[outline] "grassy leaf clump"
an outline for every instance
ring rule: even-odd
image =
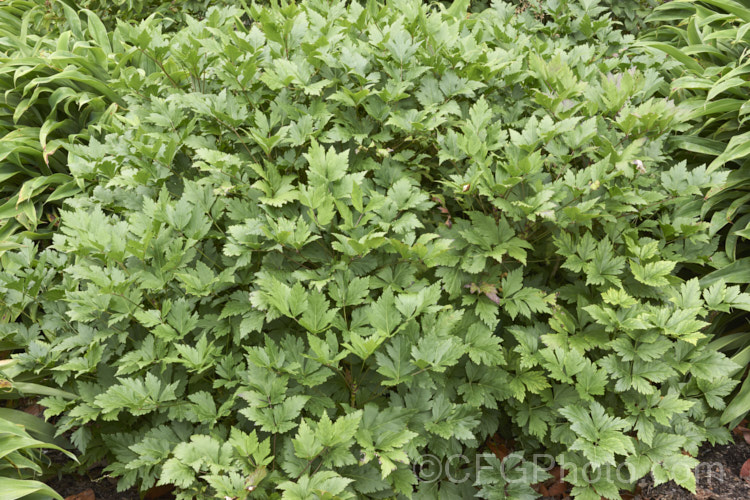
[[[52,499],[63,500],[63,497],[48,486],[35,478],[43,474],[41,465],[45,460],[41,453],[40,449],[51,449],[56,450],[75,460],[74,455],[54,443],[54,427],[24,412],[3,407],[0,411],[0,442],[2,446],[0,450],[0,489],[4,500],[33,500]]]
[[[676,158],[685,158],[689,165],[708,164],[709,172],[725,166],[730,172],[725,182],[708,192],[701,207],[701,216],[710,222],[710,235],[719,235],[719,247],[700,283],[710,285],[722,280],[743,285],[750,283],[750,246],[747,242],[750,238],[750,152],[748,145],[750,134],[747,119],[750,108],[750,85],[746,76],[750,71],[746,56],[750,46],[750,39],[747,35],[750,24],[747,8],[733,0],[713,0],[704,2],[669,2],[660,7],[647,19],[653,27],[643,35],[640,45],[649,51],[666,53],[678,62],[663,71],[670,83],[669,94],[687,114],[689,127],[671,141],[679,149],[672,154]],[[709,332],[722,336],[712,344],[732,356],[732,360],[744,367],[750,362],[750,337],[747,332],[748,305],[730,308],[712,322]],[[750,410],[750,381],[746,378],[722,415],[722,422],[734,428]],[[739,371],[735,376],[741,379],[745,371]]]
[[[51,8],[45,8],[40,1],[10,0],[0,5],[0,139],[0,252],[20,246],[24,238],[49,239],[59,221],[58,208],[61,200],[78,192],[80,187],[69,173],[67,163],[67,147],[74,143],[85,143],[104,126],[122,103],[117,94],[108,87],[108,81],[117,75],[112,45],[100,20],[93,12],[87,10],[84,23],[70,9],[68,21],[56,18]],[[56,22],[62,25],[60,31],[55,30]]]

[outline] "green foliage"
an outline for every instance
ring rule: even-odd
[[[648,20],[655,26],[644,36],[642,46],[666,53],[675,63],[670,65],[670,95],[686,112],[691,126],[674,138],[674,144],[683,150],[690,164],[709,163],[708,170],[713,171],[725,165],[733,168],[726,180],[707,194],[700,215],[710,221],[710,234],[719,234],[721,251],[714,255],[710,264],[714,270],[701,278],[703,285],[710,285],[720,280],[742,284],[750,283],[750,276],[747,271],[750,260],[750,204],[750,150],[748,146],[750,131],[746,120],[750,109],[750,85],[746,76],[750,69],[746,57],[750,42],[747,32],[750,27],[750,17],[744,4],[731,0],[712,0],[704,2],[670,2],[658,8]],[[721,309],[723,314],[712,321],[712,332],[729,335],[716,341],[713,346],[733,354],[732,358],[740,367],[750,363],[750,338],[746,326],[748,304],[738,304],[739,313],[727,314],[730,309]],[[746,380],[722,416],[722,422],[737,424],[750,410],[750,381]],[[737,370],[737,378],[745,372]],[[740,288],[734,287],[734,295]]]
[[[242,6],[242,1],[223,0],[219,1],[200,0],[82,0],[75,2],[71,0],[61,0],[74,9],[88,9],[96,13],[107,27],[112,29],[120,22],[137,22],[153,15],[163,19],[166,28],[175,28],[183,24],[188,16],[202,18],[209,6]]]
[[[670,69],[674,77],[670,90],[695,122],[694,129],[678,138],[678,145],[690,152],[713,160],[710,165],[711,170],[732,161],[740,166],[749,154],[746,144],[750,131],[745,123],[745,117],[750,109],[747,104],[749,88],[745,76],[750,70],[744,56],[749,44],[745,35],[750,18],[742,4],[731,0],[700,2],[670,2],[659,7],[648,20],[657,24],[644,38],[643,45],[664,51],[679,63]],[[716,202],[708,206],[713,208]]]
[[[604,0],[603,2],[611,13],[614,20],[620,23],[623,29],[631,33],[638,33],[642,30],[647,27],[646,19],[658,6],[665,3],[665,0]]]
[[[477,467],[484,440],[498,432],[511,434],[528,453],[542,448],[563,464],[577,499],[616,498],[645,473],[695,489],[690,469],[700,444],[730,439],[718,420],[738,366],[710,346],[706,328],[711,315],[750,304],[750,297],[720,278],[707,285],[692,277],[710,265],[720,240],[700,210],[704,196],[726,183],[728,171],[672,161],[668,137],[690,126],[684,110],[662,96],[664,58],[634,52],[634,37],[615,29],[605,8],[592,1],[542,5],[542,16],[499,1],[481,12],[467,12],[469,1],[427,6],[416,0],[358,3],[311,0],[280,7],[212,10],[173,33],[155,16],[135,25],[122,24],[108,36],[118,69],[108,85],[127,107],[86,144],[69,146],[68,168],[81,192],[67,200],[52,247],[39,251],[32,242],[0,257],[0,296],[8,322],[0,330],[0,340],[24,348],[15,357],[19,376],[44,377],[59,390],[41,401],[83,454],[84,466],[105,458],[120,488],[175,483],[178,498],[440,498],[532,498],[530,483],[546,479],[542,469],[518,457]],[[463,453],[467,480],[453,483],[443,468],[438,481],[420,482],[418,465],[426,453],[443,462]]]
[[[0,203],[0,252],[19,246],[24,238],[51,238],[50,233],[58,223],[57,207],[60,200],[77,192],[80,187],[68,173],[65,148],[72,143],[86,142],[91,134],[108,120],[117,108],[118,96],[106,85],[115,66],[110,40],[99,19],[92,12],[86,12],[87,22],[82,23],[71,9],[68,13],[69,30],[46,34],[52,20],[40,5],[23,0],[13,0],[0,4],[0,91]]]

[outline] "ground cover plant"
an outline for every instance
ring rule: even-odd
[[[706,331],[714,314],[750,308],[750,296],[719,278],[700,282],[723,241],[702,210],[705,196],[727,184],[728,166],[708,167],[674,158],[673,137],[691,129],[691,114],[671,100],[664,74],[682,63],[658,52],[644,52],[597,1],[545,2],[527,9],[499,1],[478,12],[466,0],[446,6],[412,0],[352,2],[306,1],[270,6],[210,9],[201,20],[188,17],[179,26],[156,15],[137,24],[121,24],[106,35],[116,67],[106,84],[123,104],[87,143],[68,145],[66,168],[79,191],[66,198],[51,247],[30,241],[0,255],[0,296],[3,318],[0,340],[17,347],[13,375],[49,385],[55,392],[40,401],[61,433],[69,433],[84,468],[103,459],[122,488],[174,484],[178,498],[535,498],[531,485],[547,478],[546,467],[515,456],[503,461],[482,457],[487,439],[498,433],[517,441],[521,451],[549,453],[563,467],[576,499],[616,498],[647,472],[694,489],[694,458],[701,443],[729,441],[720,418],[740,367],[716,349]]]

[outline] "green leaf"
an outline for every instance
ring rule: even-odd
[[[394,331],[402,317],[396,308],[394,294],[390,289],[386,289],[378,300],[370,308],[368,312],[368,318],[371,325],[379,332],[389,336]]]
[[[307,305],[299,321],[302,326],[312,333],[319,333],[325,331],[328,326],[336,315],[336,309],[329,309],[329,302],[320,292],[312,291],[309,295],[307,301]]]
[[[559,411],[571,422],[571,428],[578,437],[571,446],[571,450],[580,450],[593,466],[597,467],[607,464],[616,465],[615,454],[626,455],[635,451],[632,439],[621,431],[629,426],[624,419],[607,415],[605,409],[598,402],[591,402],[589,409],[578,406],[567,406]]]
[[[377,372],[386,378],[382,382],[383,385],[397,385],[408,380],[409,375],[416,371],[416,367],[411,363],[410,348],[409,344],[401,337],[397,337],[386,345],[386,353],[376,352],[375,354],[378,366]]]
[[[337,181],[343,178],[347,171],[348,166],[347,153],[338,153],[331,147],[327,152],[313,139],[308,153],[303,154],[309,163],[310,180],[313,185],[318,184],[324,184]]]
[[[29,499],[35,498],[39,499],[51,497],[60,500],[64,498],[48,486],[38,481],[16,479],[5,477],[0,477],[0,500],[12,500],[28,498]]]
[[[750,412],[750,384],[747,379],[742,384],[738,393],[737,394],[726,407],[721,415],[721,421],[722,425],[741,420],[743,416]]]
[[[640,282],[649,286],[664,286],[670,283],[667,278],[673,270],[676,264],[675,262],[667,261],[661,261],[648,263],[643,265],[631,260],[629,264],[635,278]]]

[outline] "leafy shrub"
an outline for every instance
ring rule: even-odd
[[[611,13],[614,20],[620,23],[623,29],[632,33],[637,33],[647,27],[646,18],[652,13],[655,8],[664,3],[664,0],[605,0],[603,3]]]
[[[733,168],[726,181],[708,193],[701,209],[701,216],[710,221],[710,234],[719,234],[721,251],[712,257],[710,265],[715,270],[700,278],[705,286],[721,280],[743,284],[750,284],[750,246],[747,241],[750,237],[750,156],[750,128],[746,122],[750,106],[750,85],[746,78],[750,66],[744,57],[750,47],[746,33],[750,23],[750,15],[744,5],[728,0],[712,1],[700,3],[671,1],[657,9],[648,20],[655,25],[644,37],[643,45],[665,52],[678,63],[669,71],[671,96],[686,110],[691,127],[673,139],[673,143],[684,151],[680,154],[693,164],[708,163],[710,171],[726,165]],[[743,368],[750,363],[750,335],[747,331],[747,311],[729,313],[712,319],[711,332],[722,336],[713,345],[733,354],[732,359]],[[750,381],[746,380],[721,417],[723,421],[733,427],[750,411]],[[743,375],[744,370],[736,372],[738,377]]]
[[[637,33],[646,27],[646,19],[658,5],[662,4],[663,0],[597,0],[588,2],[581,2],[583,6],[596,7],[599,3],[604,9],[602,14],[610,17],[618,28],[629,33]],[[551,11],[560,11],[560,1],[540,0],[514,0],[518,11],[528,10],[538,17],[543,17]],[[471,1],[472,9],[482,9],[487,7],[490,2],[486,0]]]
[[[235,9],[216,9],[169,35],[156,17],[112,33],[128,61],[111,87],[125,96],[127,111],[107,126],[107,136],[70,149],[69,169],[83,192],[68,201],[53,247],[37,253],[33,245],[1,256],[0,294],[14,323],[3,326],[3,338],[26,346],[15,358],[28,373],[47,377],[75,399],[51,396],[42,401],[90,464],[105,457],[121,488],[173,482],[180,498],[267,497],[280,490],[287,499],[373,497],[520,498],[546,473],[528,461],[491,462],[487,471],[475,467],[486,437],[505,431],[528,452],[544,449],[562,463],[577,499],[613,498],[647,472],[695,488],[691,472],[699,444],[730,439],[718,420],[737,365],[708,345],[708,315],[750,303],[750,297],[719,281],[706,288],[691,276],[708,265],[719,241],[701,215],[703,195],[726,182],[727,172],[670,161],[667,137],[686,126],[684,112],[658,94],[666,86],[658,71],[675,63],[629,51],[634,38],[613,28],[604,8],[591,2],[547,5],[544,17],[499,1],[480,13],[467,14],[468,0],[445,8],[404,0],[381,5],[312,0],[282,7],[249,9],[250,21]],[[463,453],[466,466],[435,481],[418,482],[419,465],[425,453],[445,462]]]
[[[85,142],[96,127],[101,126],[115,110],[119,99],[107,86],[114,64],[110,42],[103,26],[94,13],[88,12],[88,23],[81,24],[76,14],[69,12],[70,30],[42,35],[54,22],[37,3],[18,0],[0,3],[0,74],[0,138],[0,251],[19,246],[24,238],[48,238],[57,222],[56,202],[79,191],[68,171],[65,148],[70,143]]]

